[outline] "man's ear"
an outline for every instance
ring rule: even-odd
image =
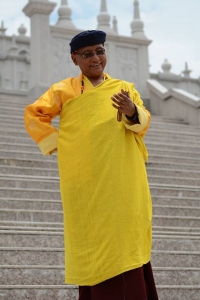
[[[76,57],[73,52],[71,55],[71,58],[74,64],[77,65],[78,65],[76,58]]]

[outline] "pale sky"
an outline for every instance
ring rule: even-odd
[[[179,74],[184,70],[186,61],[190,70],[192,70],[191,75],[192,78],[200,78],[200,0],[139,0],[140,6],[140,15],[141,19],[144,23],[144,31],[146,35],[152,42],[149,48],[150,73],[162,72],[161,66],[166,58],[172,65],[171,73]],[[0,22],[4,20],[4,25],[7,29],[6,34],[9,35],[18,34],[18,29],[22,23],[27,29],[27,35],[30,35],[30,20],[22,11],[23,7],[28,3],[28,0],[2,0],[0,4]],[[68,0],[68,5],[72,10],[72,20],[75,26],[81,30],[96,29],[97,25],[97,16],[100,11],[101,0]],[[134,0],[125,0],[121,1],[111,0],[107,0],[107,11],[111,17],[111,27],[113,16],[116,16],[118,23],[118,30],[120,35],[131,36],[131,29],[130,25],[133,19],[133,4]],[[62,0],[52,0],[58,4],[54,11],[50,16],[50,24],[54,25],[58,19],[57,11]]]

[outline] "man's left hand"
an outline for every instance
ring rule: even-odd
[[[135,114],[136,110],[135,106],[133,102],[125,90],[121,89],[121,93],[114,94],[111,98],[113,102],[112,105],[115,108],[120,112],[130,117],[131,117]]]

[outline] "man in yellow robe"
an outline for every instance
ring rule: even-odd
[[[60,188],[63,207],[64,221],[65,263],[65,283],[79,285],[79,300],[116,300],[120,299],[153,300],[158,299],[150,263],[152,239],[152,205],[145,165],[148,155],[143,139],[150,122],[150,114],[145,108],[138,92],[132,83],[112,78],[104,72],[106,57],[104,46],[106,35],[103,31],[92,30],[82,32],[74,37],[70,42],[71,57],[75,65],[79,67],[82,73],[76,78],[67,78],[55,84],[34,103],[26,107],[25,114],[25,125],[28,132],[38,145],[44,155],[50,155],[56,151],[58,152],[58,163],[60,179]],[[61,117],[58,131],[51,124],[51,120],[58,115]]]

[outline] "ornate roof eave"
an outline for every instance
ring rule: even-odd
[[[130,36],[115,35],[111,35],[107,34],[107,40],[114,41],[118,41],[122,42],[120,41],[127,43],[138,45],[144,45],[149,46],[152,42],[152,40],[148,39],[141,39]]]
[[[50,25],[50,31],[53,33],[59,34],[59,33],[63,35],[69,36],[73,36],[81,32],[82,31],[84,31],[84,29],[73,28],[69,28],[68,30],[68,28],[58,27],[54,25]]]

